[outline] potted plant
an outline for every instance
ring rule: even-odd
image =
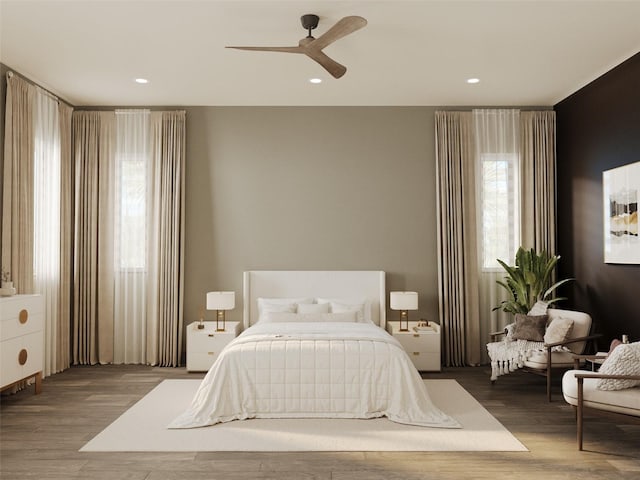
[[[549,305],[567,298],[561,297],[553,297],[554,291],[560,286],[573,280],[573,278],[564,279],[552,284],[552,273],[560,257],[559,255],[550,255],[544,250],[537,254],[534,249],[526,250],[520,246],[516,254],[515,266],[510,266],[501,260],[497,260],[509,276],[504,277],[504,281],[499,280],[496,282],[508,291],[509,298],[493,308],[492,311],[499,310],[514,314],[520,313],[527,314],[537,301],[542,301]]]
[[[10,272],[5,270],[2,268],[1,274],[0,291],[0,295],[5,296],[11,296],[16,293],[16,289],[13,287],[13,283],[10,279]]]

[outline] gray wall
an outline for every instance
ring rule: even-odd
[[[419,292],[420,311],[414,317],[438,318],[435,208],[434,107],[196,107],[187,109],[185,324],[196,320],[208,290],[235,290],[237,308],[228,314],[228,319],[240,320],[242,316],[242,272],[246,270],[383,270],[387,272],[387,290],[414,290]],[[205,318],[213,319],[213,312],[205,312]]]

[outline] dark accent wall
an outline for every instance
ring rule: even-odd
[[[560,277],[572,276],[577,280],[565,293],[569,298],[568,306],[590,313],[593,317],[599,332],[605,334],[599,348],[606,348],[610,340],[627,333],[631,340],[640,340],[640,265],[604,264],[603,241],[603,201],[602,178],[603,171],[640,161],[640,52],[553,107],[557,113],[557,144],[558,252],[562,257],[559,263]]]

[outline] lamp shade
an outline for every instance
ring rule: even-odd
[[[418,292],[390,292],[390,308],[393,310],[418,310]]]
[[[231,310],[235,308],[235,292],[231,291],[232,292],[207,292],[207,310]]]

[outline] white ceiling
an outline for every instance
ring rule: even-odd
[[[0,0],[0,61],[56,93],[74,105],[167,106],[216,105],[359,105],[542,106],[555,104],[640,50],[640,1],[589,0],[415,1],[320,1],[108,0]],[[298,18],[309,12],[321,16],[316,38],[343,16],[360,15],[368,19],[368,26],[326,48],[324,52],[349,69],[343,78],[334,80],[320,66],[303,55],[229,50],[224,45],[293,46],[306,34]],[[135,77],[147,77],[151,82],[144,86],[133,83]],[[307,82],[313,76],[325,80],[318,86]],[[467,85],[468,77],[479,77],[479,85]]]

